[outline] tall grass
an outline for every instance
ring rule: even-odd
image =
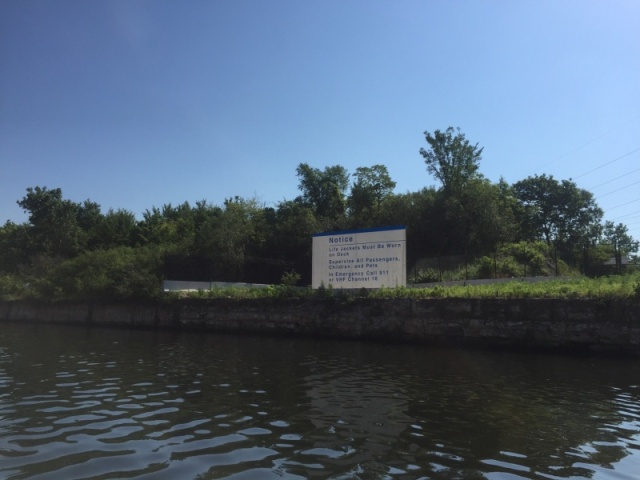
[[[326,288],[315,290],[293,286],[295,278],[284,278],[282,285],[271,285],[264,288],[217,288],[205,291],[189,292],[178,292],[161,294],[154,270],[158,263],[154,255],[149,255],[144,262],[134,262],[120,251],[120,261],[116,262],[110,257],[98,262],[92,260],[91,265],[104,266],[92,273],[81,274],[88,270],[83,265],[76,265],[79,261],[63,264],[55,270],[65,281],[54,283],[46,276],[29,278],[27,282],[21,277],[0,274],[0,300],[43,299],[55,300],[110,299],[153,299],[162,298],[169,301],[178,298],[223,298],[239,300],[257,298],[283,299],[287,298],[350,299],[366,297],[379,299],[394,298],[426,299],[433,298],[498,298],[591,299],[605,300],[614,299],[629,299],[640,302],[640,271],[627,274],[595,278],[578,277],[570,279],[553,279],[532,283],[514,280],[478,285],[451,286],[437,285],[427,288],[410,288],[404,287],[392,288],[345,290]],[[54,285],[57,289],[52,293],[49,284]]]
[[[594,299],[598,300],[619,299],[632,299],[640,301],[640,271],[631,274],[592,278],[582,277],[571,279],[541,281],[533,283],[516,280],[507,282],[478,285],[452,286],[437,285],[429,288],[411,288],[403,287],[368,290],[361,289],[348,291],[327,289],[312,290],[307,288],[292,289],[289,285],[278,285],[260,289],[250,288],[219,288],[207,291],[178,293],[172,295],[193,298],[221,298],[238,299],[261,298],[329,298],[337,296],[350,297],[425,299],[434,298],[469,298],[506,299],[513,298],[568,299]]]

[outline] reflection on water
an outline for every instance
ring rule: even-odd
[[[99,479],[122,478],[175,479],[295,479],[299,478],[372,479],[483,478],[489,479],[546,478],[636,479],[640,470],[640,361],[527,355],[346,342],[167,333],[22,325],[0,325],[0,479]]]

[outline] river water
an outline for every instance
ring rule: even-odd
[[[484,478],[488,479],[555,478],[640,479],[640,360],[594,358],[446,349],[342,341],[123,330],[37,325],[0,324],[0,478],[5,479],[279,479],[419,479]]]

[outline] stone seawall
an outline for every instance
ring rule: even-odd
[[[217,299],[208,300],[188,299],[155,303],[77,303],[0,302],[0,321],[107,326],[126,328],[152,328],[244,333],[366,339],[423,343],[607,353],[640,356],[640,302],[623,301],[561,300],[539,299],[378,299],[338,297],[323,299],[253,299],[249,300]]]

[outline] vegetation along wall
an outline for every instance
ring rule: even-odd
[[[312,237],[319,232],[371,229],[394,225],[406,227],[406,263],[408,284],[474,278],[505,278],[542,275],[567,276],[621,273],[640,264],[637,240],[630,235],[626,225],[606,220],[592,193],[579,187],[574,181],[557,179],[550,175],[535,175],[510,184],[502,179],[496,183],[481,175],[482,147],[469,141],[458,128],[425,132],[425,145],[415,159],[426,166],[424,189],[402,193],[383,164],[358,167],[352,173],[339,164],[318,168],[302,162],[291,175],[291,182],[297,182],[300,195],[271,205],[254,198],[232,197],[217,205],[205,200],[151,207],[138,216],[125,209],[105,211],[92,200],[77,201],[64,198],[60,188],[30,187],[17,202],[29,219],[25,223],[0,223],[0,300],[93,298],[108,299],[138,299],[159,296],[163,280],[279,284],[284,275],[295,272],[301,286],[312,284]]]

